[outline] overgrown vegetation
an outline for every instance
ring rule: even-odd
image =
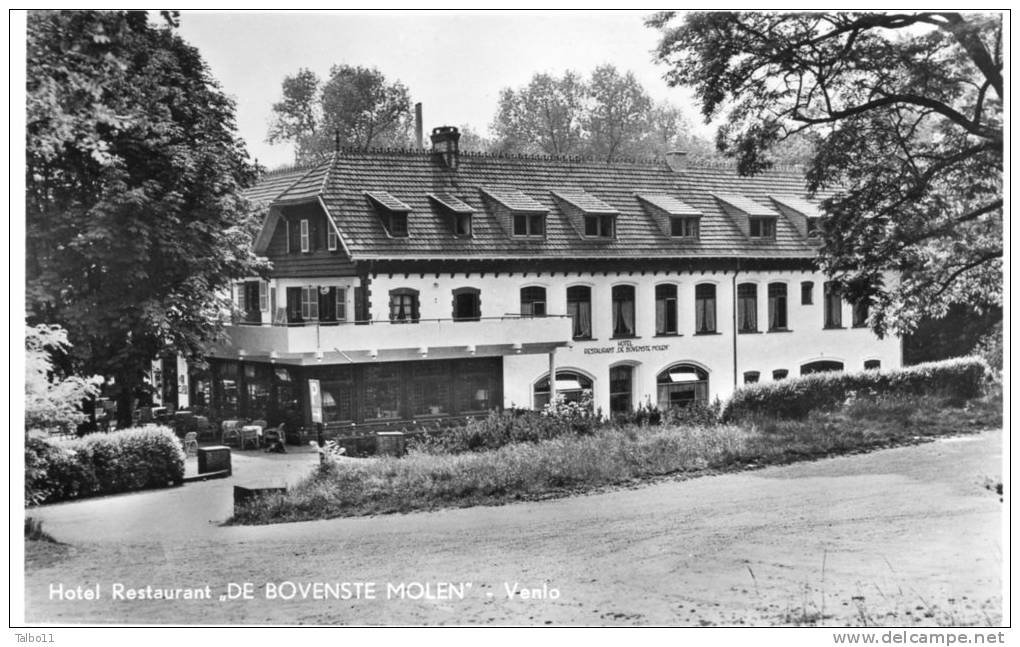
[[[236,514],[233,523],[268,523],[487,504],[557,496],[668,475],[684,477],[826,457],[924,441],[934,437],[975,431],[1002,425],[1001,392],[964,401],[952,394],[925,395],[909,392],[915,383],[903,378],[906,394],[873,394],[857,392],[834,407],[813,410],[800,419],[748,416],[738,422],[720,423],[715,418],[692,424],[608,424],[580,433],[561,425],[559,434],[553,433],[549,416],[500,414],[478,424],[474,431],[444,445],[457,451],[441,452],[438,445],[415,448],[404,458],[324,461],[314,474],[285,494],[260,498]],[[515,439],[493,448],[486,447],[496,439]],[[537,425],[526,432],[528,421]]]
[[[25,502],[26,506],[65,500],[166,486],[183,482],[185,454],[179,440],[168,427],[148,427],[105,433],[98,433],[74,440],[45,440],[38,438],[26,438],[25,455]]]
[[[835,407],[849,398],[890,394],[934,394],[960,401],[979,396],[989,373],[988,365],[982,358],[967,357],[923,364],[896,370],[876,370],[852,373],[837,372],[819,373],[792,379],[749,385],[737,390],[723,408],[721,415],[724,420],[737,420],[765,416],[783,419],[804,417],[814,410]]]

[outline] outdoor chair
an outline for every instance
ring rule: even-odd
[[[199,446],[196,432],[190,432],[185,434],[183,443],[186,455],[190,455],[193,453],[197,455]]]
[[[242,424],[242,422],[238,420],[224,420],[222,423],[222,430],[221,443],[225,445],[240,445],[241,439],[240,431]]]

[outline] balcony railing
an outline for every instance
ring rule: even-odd
[[[221,349],[221,354],[276,357],[283,359],[306,355],[320,359],[325,355],[341,355],[351,361],[369,361],[383,354],[399,351],[410,357],[428,354],[461,353],[485,355],[496,355],[530,352],[546,352],[552,348],[570,343],[572,334],[572,319],[566,315],[529,316],[507,315],[499,317],[482,317],[475,319],[421,319],[401,321],[379,320],[356,322],[319,322],[264,324],[236,323],[227,327],[229,343]]]

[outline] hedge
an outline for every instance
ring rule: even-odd
[[[35,438],[26,440],[25,454],[26,466],[26,501],[27,505],[176,485],[183,482],[185,455],[181,442],[170,428],[164,427],[146,427],[112,432],[91,434],[79,439],[67,441],[54,441]]]
[[[979,396],[989,370],[988,364],[981,357],[965,357],[921,364],[899,369],[873,370],[852,373],[838,372],[819,373],[772,382],[748,385],[738,389],[724,406],[721,415],[723,420],[729,421],[758,416],[795,419],[805,417],[812,410],[834,407],[857,395],[909,394],[914,395],[938,395],[956,399],[967,399]]]

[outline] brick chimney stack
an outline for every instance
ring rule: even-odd
[[[460,134],[457,128],[452,126],[441,126],[433,129],[431,136],[432,146],[432,153],[434,157],[439,157],[447,167],[452,170],[456,170],[459,162],[459,144]]]

